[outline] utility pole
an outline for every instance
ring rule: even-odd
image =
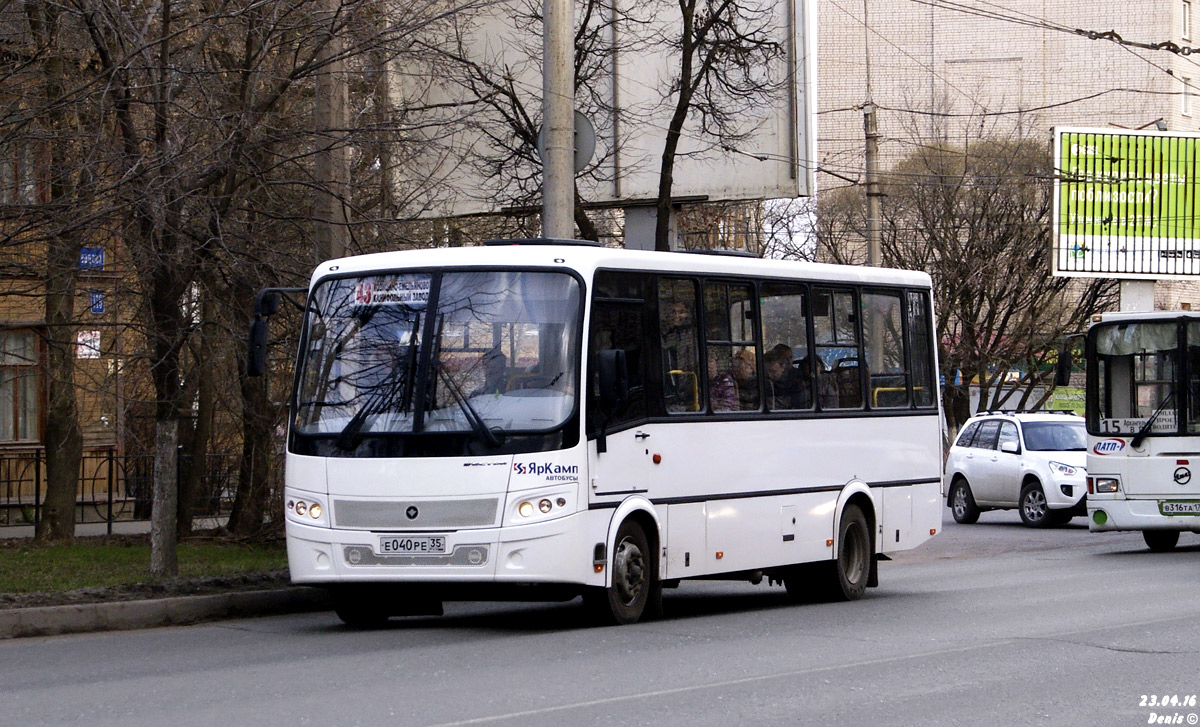
[[[574,233],[574,105],[573,0],[543,0],[543,119],[544,141],[543,172],[543,235],[552,238],[572,238]]]
[[[866,83],[866,100],[864,104],[865,162],[867,209],[866,221],[867,231],[868,266],[881,266],[880,192],[878,182],[878,131],[875,106],[873,102],[871,82],[869,42],[869,27],[867,9],[868,0],[863,1],[864,42]]]

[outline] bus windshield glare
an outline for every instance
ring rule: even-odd
[[[353,449],[363,437],[382,434],[464,433],[495,446],[507,432],[545,432],[564,424],[576,408],[578,357],[579,283],[570,275],[555,272],[471,271],[391,273],[324,280],[312,292],[307,312],[296,405],[295,431],[301,435],[336,435],[339,448]]]

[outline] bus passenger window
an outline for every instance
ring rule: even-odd
[[[808,340],[806,290],[802,285],[778,283],[764,283],[760,288],[760,310],[762,322],[762,336],[766,349],[764,356],[764,397],[767,408],[772,411],[812,409],[814,401],[813,360]]]
[[[695,282],[684,280],[660,279],[658,286],[659,322],[663,366],[665,403],[668,412],[692,412],[700,410],[698,331],[694,309],[696,297]]]

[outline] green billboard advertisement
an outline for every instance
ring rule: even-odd
[[[1054,258],[1056,274],[1101,275],[1150,278],[1200,275],[1200,222],[1196,215],[1196,177],[1200,137],[1172,134],[1086,129],[1056,129],[1055,134],[1055,179]]]

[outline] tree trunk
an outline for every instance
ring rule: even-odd
[[[242,373],[242,410],[243,442],[240,462],[238,487],[228,526],[229,532],[244,536],[252,537],[260,533],[264,520],[270,488],[270,455],[273,441],[271,426],[273,419],[267,394],[267,377],[247,377]]]
[[[46,477],[47,481],[46,495],[36,533],[37,540],[52,542],[70,542],[74,536],[76,501],[80,463],[82,455],[82,437],[78,420],[74,378],[74,343],[69,325],[73,318],[73,271],[66,274],[50,270],[47,276],[47,281],[66,280],[66,289],[48,291],[46,295],[46,318],[49,332],[47,336],[48,348],[47,375],[48,408],[45,426]],[[59,249],[51,254],[50,268],[56,267],[63,257]]]
[[[208,473],[207,459],[212,433],[212,423],[215,406],[215,363],[210,358],[214,343],[211,339],[213,305],[210,293],[206,292],[203,308],[196,365],[198,373],[197,407],[193,433],[187,446],[189,465],[182,477],[178,503],[177,532],[180,538],[191,535],[196,505],[205,494],[203,487],[205,477]]]
[[[151,526],[151,556],[150,573],[158,577],[178,575],[175,521],[178,491],[178,439],[179,428],[177,419],[155,421],[155,446],[153,488],[153,504]]]

